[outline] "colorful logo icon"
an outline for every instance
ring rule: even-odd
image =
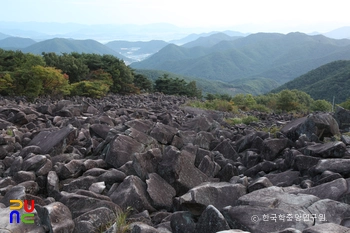
[[[31,213],[34,211],[34,207],[35,203],[34,200],[31,200],[30,206],[28,206],[28,200],[24,200],[24,202],[20,200],[10,200],[10,210],[12,210],[9,217],[10,219],[10,223],[13,223],[15,219],[16,224],[21,222],[25,224],[34,224],[34,213]],[[24,208],[25,213],[20,214],[19,210],[21,209]]]

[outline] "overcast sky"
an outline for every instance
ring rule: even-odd
[[[240,31],[245,32],[269,31],[280,32],[300,31],[305,32],[326,32],[339,27],[350,26],[349,7],[348,0],[334,0],[330,1],[318,0],[217,0],[210,1],[202,0],[0,0],[1,11],[0,21],[24,22],[28,21],[49,22],[71,22],[85,24],[136,24],[140,25],[154,23],[170,23],[180,27],[191,27],[214,28]]]

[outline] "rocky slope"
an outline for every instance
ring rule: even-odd
[[[121,232],[123,227],[115,223],[122,211],[129,212],[129,232],[152,232],[167,233],[200,232],[205,233],[222,232],[350,232],[350,190],[350,137],[340,133],[349,131],[350,112],[339,108],[334,116],[326,113],[319,113],[296,119],[289,115],[281,115],[253,113],[262,121],[251,125],[228,126],[223,120],[228,113],[201,110],[182,106],[188,100],[183,97],[166,96],[159,94],[132,96],[109,96],[103,99],[75,98],[57,101],[46,99],[39,100],[35,103],[29,103],[19,98],[11,99],[0,98],[0,230],[6,232]],[[10,223],[10,199],[35,201],[34,224],[16,223]],[[260,126],[270,126],[274,124],[284,125],[280,132],[275,135],[256,130]],[[24,210],[18,210],[23,216]]]

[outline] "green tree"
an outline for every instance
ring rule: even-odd
[[[70,83],[73,83],[85,80],[90,71],[88,67],[84,62],[84,60],[80,56],[75,53],[70,54],[64,53],[60,56],[55,53],[49,52],[51,53],[43,53],[43,57],[48,67],[49,66],[54,67],[61,70],[62,72],[68,74]]]
[[[42,83],[42,88],[40,94],[39,92],[40,95],[55,96],[61,96],[68,95],[70,92],[69,88],[70,89],[69,85],[68,76],[62,74],[61,70],[56,69],[52,67],[35,66],[31,68],[32,76],[35,76],[36,78],[40,78]]]
[[[134,86],[141,90],[141,91],[146,92],[151,92],[152,90],[153,85],[151,81],[145,76],[141,74],[134,74]]]
[[[13,94],[13,80],[10,74],[11,73],[2,73],[4,74],[0,74],[0,94],[5,95],[9,95]]]
[[[312,103],[311,104],[310,109],[313,111],[317,111],[330,112],[332,108],[332,104],[325,100],[317,100]]]
[[[113,81],[110,74],[103,71],[104,70],[98,69],[100,70],[92,71],[88,76],[88,80],[77,82],[71,85],[71,95],[87,96],[89,97],[100,98],[106,95],[109,91],[113,83]]]
[[[296,93],[289,90],[284,90],[279,93],[278,92],[277,105],[277,109],[288,112],[290,111],[297,110],[298,108],[298,99]]]

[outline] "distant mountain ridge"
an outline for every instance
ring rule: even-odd
[[[309,94],[312,98],[317,99],[324,99],[331,102],[335,96],[335,102],[338,103],[344,102],[350,95],[350,60],[338,60],[324,65],[312,70],[305,74],[273,90],[272,92],[278,92],[284,89],[297,89],[305,92]]]
[[[0,48],[7,49],[15,49],[24,48],[32,45],[36,43],[38,43],[37,42],[33,40],[28,38],[14,37],[7,37],[1,40],[0,41]]]
[[[60,54],[61,53],[69,53],[73,52],[84,53],[106,54],[112,55],[124,60],[124,61],[129,62],[130,60],[115,51],[100,43],[96,41],[92,40],[76,40],[60,38],[56,38],[39,42],[38,42],[25,48],[21,49],[23,52],[36,54],[40,54],[43,52],[52,52]]]
[[[195,40],[182,45],[182,47],[189,48],[199,46],[207,47],[211,47],[220,42],[225,41],[231,41],[243,37],[241,36],[230,36],[222,32],[220,33],[216,33],[209,36],[203,37],[199,37],[199,38]]]
[[[231,82],[238,79],[263,77],[274,80],[282,84],[291,80],[315,68],[332,61],[342,59],[350,59],[350,40],[345,39],[341,40],[331,39],[321,35],[310,36],[302,33],[290,33],[286,35],[277,33],[258,33],[231,41],[222,41],[209,48],[205,47],[197,47],[187,48],[171,44],[163,48],[159,52],[140,62],[132,63],[131,66],[138,69],[152,69],[163,70],[184,75],[212,80],[220,80],[226,82]]]
[[[8,38],[6,37],[10,37],[10,36],[0,32],[0,40],[3,39]]]

